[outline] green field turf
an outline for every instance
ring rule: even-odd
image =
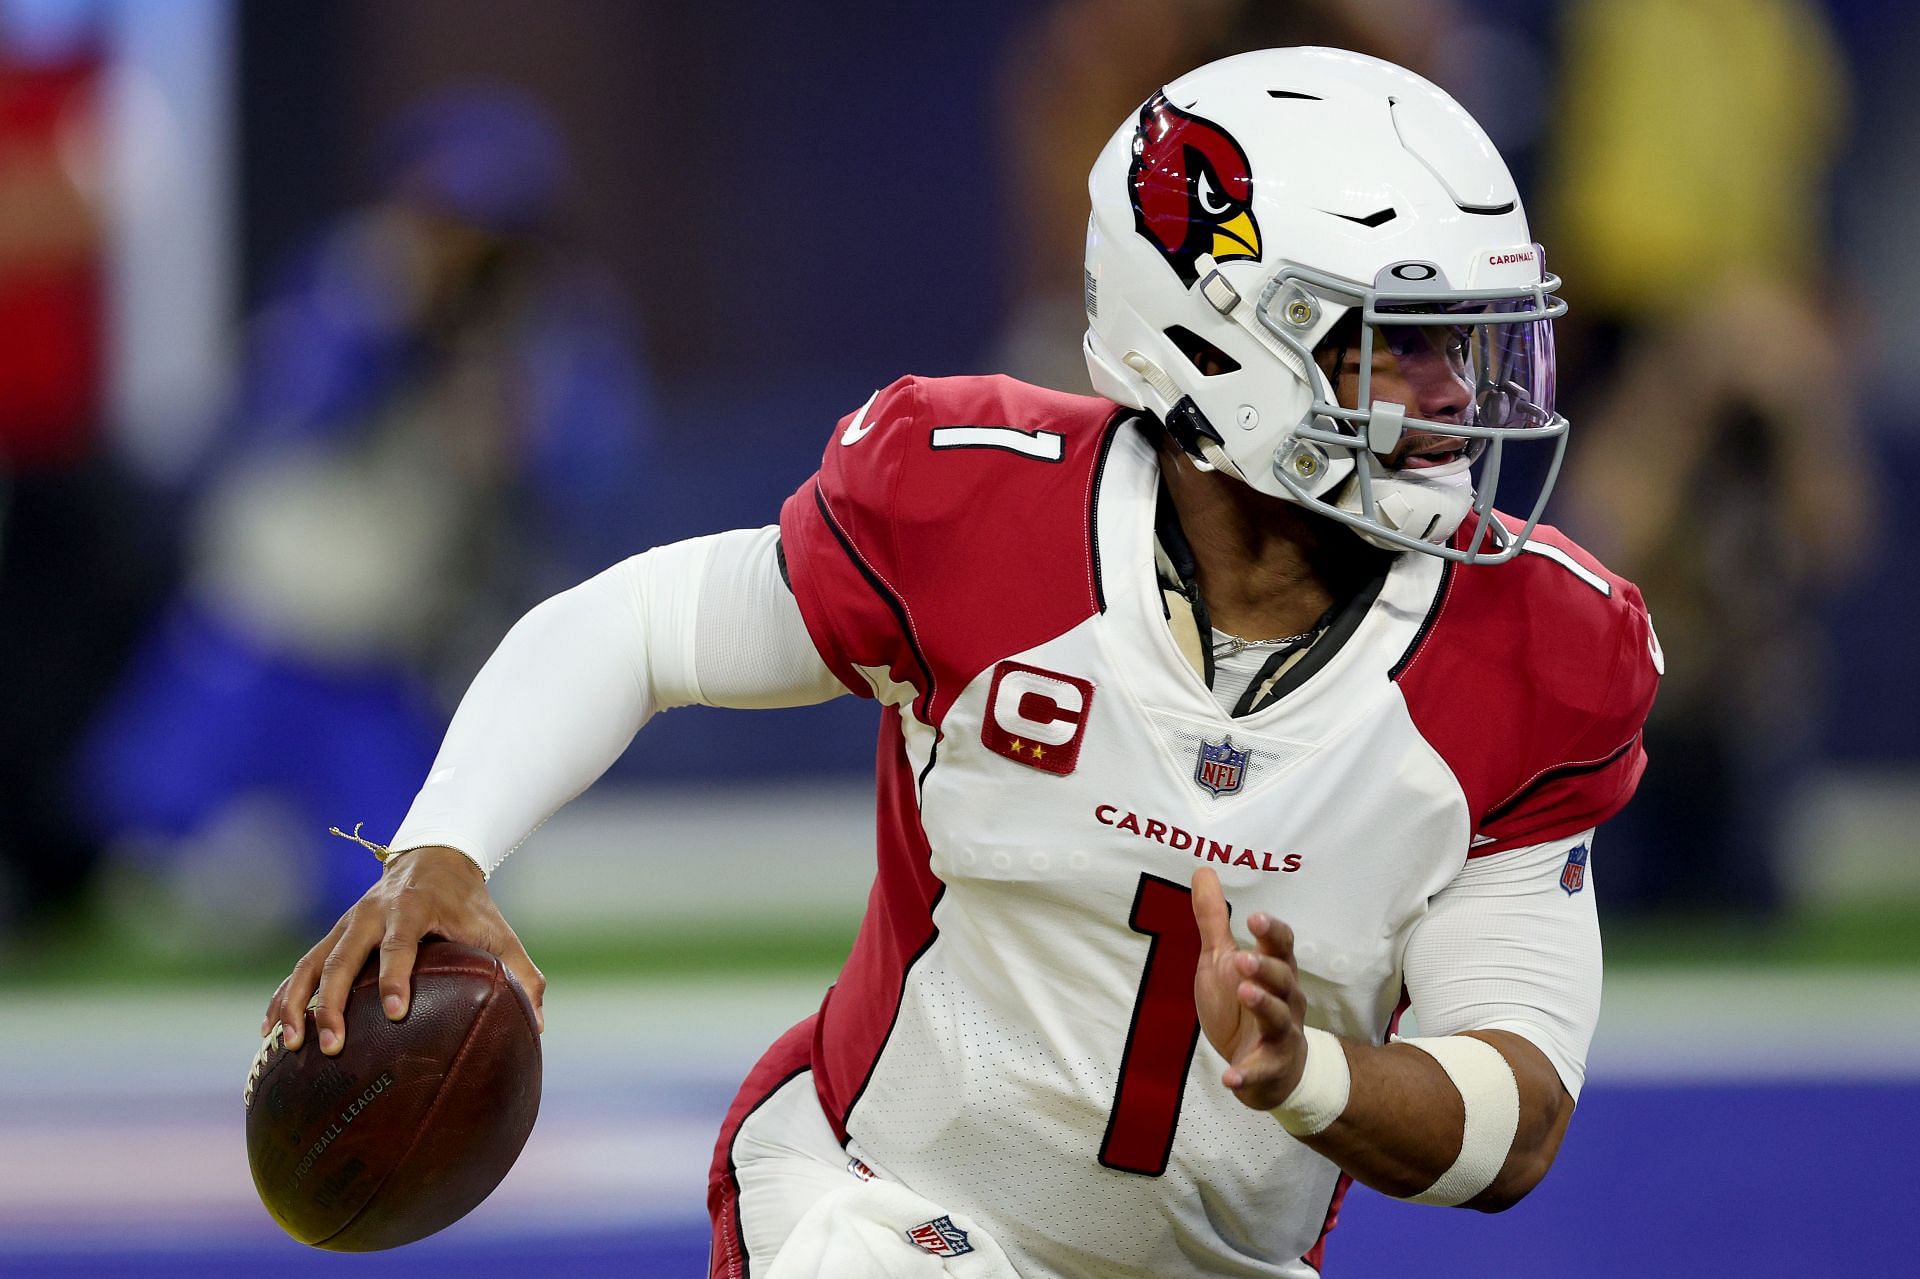
[[[1713,918],[1669,918],[1608,921],[1604,926],[1610,968],[1697,968],[1730,967],[1920,969],[1920,901],[1865,904],[1809,911],[1769,924]],[[523,939],[549,978],[678,976],[813,972],[829,977],[846,957],[852,934],[847,922],[800,922],[784,926],[758,921],[748,929],[707,921],[620,935],[528,931]],[[100,919],[82,913],[0,941],[0,990],[57,984],[104,986],[182,985],[206,980],[259,982],[265,995],[313,939],[294,936],[259,941],[240,949],[140,940]]]

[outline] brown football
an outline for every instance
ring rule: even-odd
[[[393,1248],[433,1234],[468,1213],[498,1185],[522,1150],[537,1116],[541,1085],[541,1053],[531,1002],[496,957],[477,948],[431,939],[419,948],[408,1015],[400,1023],[388,1021],[379,1003],[376,953],[356,977],[345,1011],[346,1043],[338,1057],[322,1055],[310,1011],[301,1049],[286,1050],[277,1026],[257,1055],[247,1083],[245,1127],[251,1172],[261,1200],[278,1224],[300,1242],[340,1252]]]

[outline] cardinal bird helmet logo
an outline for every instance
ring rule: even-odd
[[[1240,145],[1217,124],[1175,107],[1162,92],[1157,92],[1141,107],[1128,177],[1136,230],[1154,244],[1189,288],[1197,279],[1196,261],[1201,254],[1210,253],[1217,262],[1261,259],[1260,235],[1250,206],[1253,190],[1249,160]]]

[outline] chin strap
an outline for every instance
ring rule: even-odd
[[[1184,395],[1162,369],[1141,353],[1134,351],[1126,355],[1123,362],[1144,380],[1160,399],[1171,406],[1162,417],[1163,424],[1176,443],[1204,469],[1217,470],[1244,481],[1246,477],[1225,450],[1223,439],[1190,396]]]
[[[1244,482],[1245,476],[1226,451],[1221,437],[1191,398],[1183,396],[1176,401],[1163,419],[1166,429],[1180,447],[1192,457],[1200,468],[1220,471]]]
[[[1445,545],[1473,507],[1474,493],[1470,468],[1464,464],[1450,474],[1433,475],[1404,471],[1389,471],[1370,456],[1360,456],[1356,465],[1368,467],[1375,512],[1373,517],[1392,531],[1435,545]],[[1365,515],[1361,494],[1361,480],[1357,472],[1341,486],[1333,505],[1355,515]],[[1404,549],[1356,529],[1361,537],[1388,550]]]

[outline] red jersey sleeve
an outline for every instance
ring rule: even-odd
[[[781,538],[789,580],[814,643],[841,681],[858,695],[876,696],[876,679],[913,690],[913,714],[935,725],[962,688],[992,662],[1061,634],[1102,607],[1091,538],[1092,492],[1120,410],[1108,401],[1041,390],[1003,377],[926,379],[907,377],[885,388],[837,425],[819,471],[782,507]]]
[[[1485,841],[1473,852],[1486,853],[1544,842],[1597,826],[1615,815],[1629,801],[1648,763],[1640,732],[1654,699],[1658,680],[1658,647],[1641,594],[1632,584],[1614,577],[1619,606],[1614,612],[1614,653],[1591,673],[1594,688],[1606,684],[1570,742],[1554,753],[1566,757],[1542,767],[1480,817],[1478,837]]]
[[[1662,660],[1641,593],[1555,529],[1542,526],[1525,552],[1508,565],[1451,566],[1422,639],[1397,677],[1417,726],[1450,766],[1467,797],[1474,821],[1472,857],[1577,834],[1608,820],[1629,801],[1647,764],[1640,733],[1654,699]]]
[[[861,408],[839,420],[821,468],[784,505],[780,518],[781,550],[788,579],[815,647],[842,683],[858,695],[873,697],[876,689],[859,668],[886,670],[895,683],[923,691],[930,678],[915,655],[912,626],[898,589],[882,571],[890,567],[881,556],[888,546],[887,501],[904,457],[898,442],[912,430],[917,394],[914,378],[903,378],[875,393]],[[839,454],[864,444],[857,461]]]

